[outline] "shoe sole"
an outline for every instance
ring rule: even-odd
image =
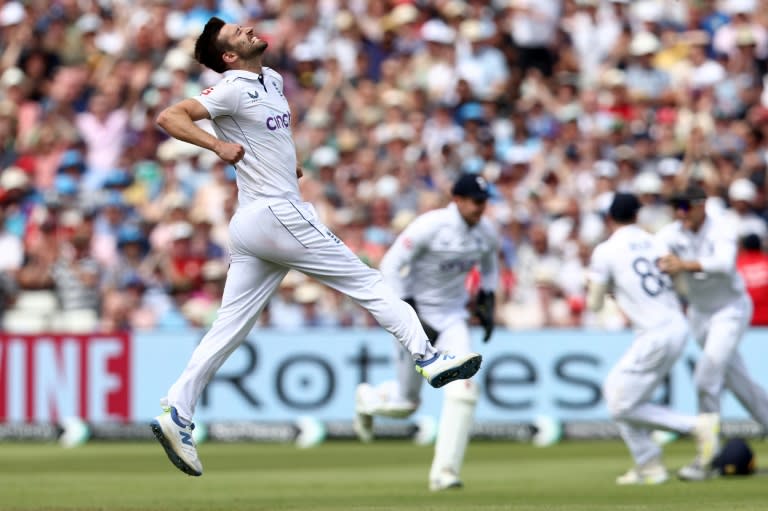
[[[154,435],[163,448],[167,456],[174,466],[178,468],[181,471],[191,476],[200,476],[203,474],[197,471],[188,465],[176,454],[171,445],[170,442],[164,433],[161,426],[157,420],[153,420],[151,423],[151,428]]]
[[[459,366],[456,367],[437,374],[429,381],[430,385],[435,388],[439,388],[455,380],[471,378],[479,370],[482,360],[482,355],[477,355],[469,359]]]

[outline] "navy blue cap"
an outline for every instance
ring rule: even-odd
[[[615,193],[611,204],[608,210],[609,217],[618,222],[629,222],[633,221],[641,205],[638,199],[634,194],[628,193]]]
[[[488,183],[483,177],[477,174],[468,173],[464,173],[456,181],[452,189],[452,194],[455,196],[467,197],[472,199],[487,200],[490,195],[490,191]]]
[[[752,450],[744,439],[735,437],[728,440],[719,453],[714,459],[711,466],[718,471],[721,475],[749,475],[754,473],[756,469],[756,464],[754,455]]]

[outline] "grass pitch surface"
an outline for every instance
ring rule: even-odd
[[[700,483],[685,483],[675,480],[656,487],[616,487],[613,479],[630,465],[625,447],[617,441],[569,442],[543,449],[510,442],[476,442],[470,445],[463,474],[465,489],[430,494],[426,480],[433,449],[399,441],[381,441],[366,446],[352,442],[331,442],[312,449],[299,450],[291,445],[245,443],[239,444],[204,443],[199,450],[206,474],[199,478],[188,477],[172,466],[158,444],[146,442],[126,443],[92,443],[76,449],[64,449],[52,444],[0,443],[0,510],[130,510],[134,511],[217,510],[309,510],[318,511],[429,510],[486,511],[511,510],[528,511],[763,510],[768,509],[768,478],[762,475],[745,478],[726,478]],[[666,447],[666,463],[673,470],[690,460],[694,445],[680,440]],[[768,452],[765,442],[750,442],[757,455]]]

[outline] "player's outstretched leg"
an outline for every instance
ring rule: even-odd
[[[155,437],[160,443],[172,463],[181,471],[192,476],[201,476],[203,471],[201,462],[198,457],[192,433],[195,424],[183,421],[178,415],[174,407],[164,408],[164,413],[156,417],[151,423],[151,428]]]
[[[466,379],[470,378],[479,370],[482,360],[482,356],[477,353],[469,353],[461,355],[456,355],[446,352],[437,352],[434,356],[426,360],[415,361],[415,365],[416,371],[422,375],[432,387],[439,388],[455,380]]]

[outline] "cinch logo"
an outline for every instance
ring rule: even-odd
[[[130,340],[128,334],[86,335],[44,335],[0,335],[0,422],[53,422],[68,416],[77,416],[90,422],[126,421],[130,419],[131,387],[131,369]]]
[[[266,125],[269,130],[272,131],[283,128],[290,128],[291,122],[291,116],[290,111],[277,116],[271,116],[266,119]]]
[[[440,271],[445,272],[467,272],[473,268],[477,264],[477,260],[466,260],[457,259],[453,260],[444,261],[439,264]]]

